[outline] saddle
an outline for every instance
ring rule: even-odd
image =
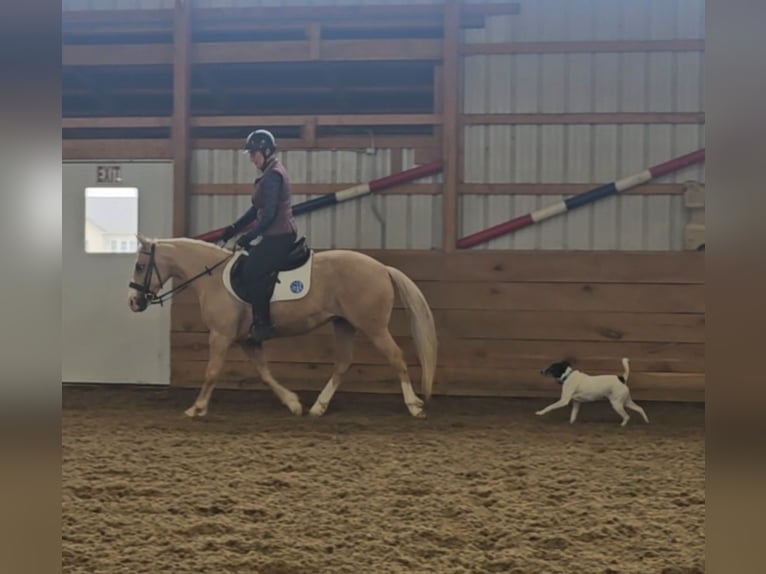
[[[305,237],[300,237],[293,245],[285,259],[281,262],[275,271],[267,275],[259,281],[260,285],[255,286],[260,295],[268,300],[272,300],[275,288],[280,281],[280,275],[286,272],[301,271],[296,275],[301,275],[290,286],[290,290],[296,295],[303,292],[304,283],[308,280],[301,280],[302,276],[310,274],[310,263],[312,252],[307,243]],[[229,290],[241,300],[247,303],[254,303],[250,299],[251,286],[247,284],[248,279],[243,272],[248,255],[245,251],[235,257],[224,273],[227,279]],[[297,273],[290,273],[291,276]]]

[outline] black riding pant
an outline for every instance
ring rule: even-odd
[[[269,303],[270,295],[267,291],[267,282],[263,279],[271,273],[276,271],[286,259],[297,238],[297,234],[293,233],[273,235],[263,236],[261,241],[254,246],[249,248],[244,270],[244,274],[249,290],[249,300],[253,307],[253,313],[266,323],[270,322]]]

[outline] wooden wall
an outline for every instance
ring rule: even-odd
[[[453,253],[385,250],[367,252],[385,263],[399,267],[419,284],[434,310],[440,341],[439,361],[434,391],[435,395],[556,396],[557,386],[538,372],[551,361],[571,356],[579,367],[594,373],[621,372],[620,357],[631,358],[631,386],[636,400],[704,401],[705,306],[704,301],[704,253],[686,252],[645,253],[595,252],[463,252]],[[320,390],[332,371],[333,341],[329,326],[310,335],[267,342],[265,346],[276,377],[293,390]],[[182,296],[173,308],[173,385],[198,387],[203,378],[207,356],[207,340],[194,299]],[[358,336],[354,362],[341,391],[401,392],[393,371],[362,335]],[[239,348],[230,354],[220,387],[261,388],[262,384]],[[396,309],[390,327],[404,349],[417,390],[420,375],[404,309]]]

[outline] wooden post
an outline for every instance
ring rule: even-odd
[[[458,140],[459,65],[460,33],[459,25],[460,7],[457,0],[447,0],[445,4],[444,23],[442,82],[442,150],[444,167],[443,176],[443,250],[448,253],[455,252],[457,237]]]
[[[319,60],[321,56],[321,24],[318,22],[311,22],[308,27],[307,35],[309,43],[309,54],[311,60]]]
[[[184,236],[187,232],[187,194],[190,165],[190,131],[189,126],[190,104],[190,55],[191,33],[191,0],[175,0],[174,13],[173,78],[173,112],[171,126],[171,138],[173,165],[173,236]]]

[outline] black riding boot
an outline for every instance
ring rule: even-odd
[[[263,301],[264,297],[262,293],[258,293],[256,302],[252,304],[253,321],[247,339],[249,343],[259,345],[265,340],[272,338],[275,333],[270,320],[270,300]]]

